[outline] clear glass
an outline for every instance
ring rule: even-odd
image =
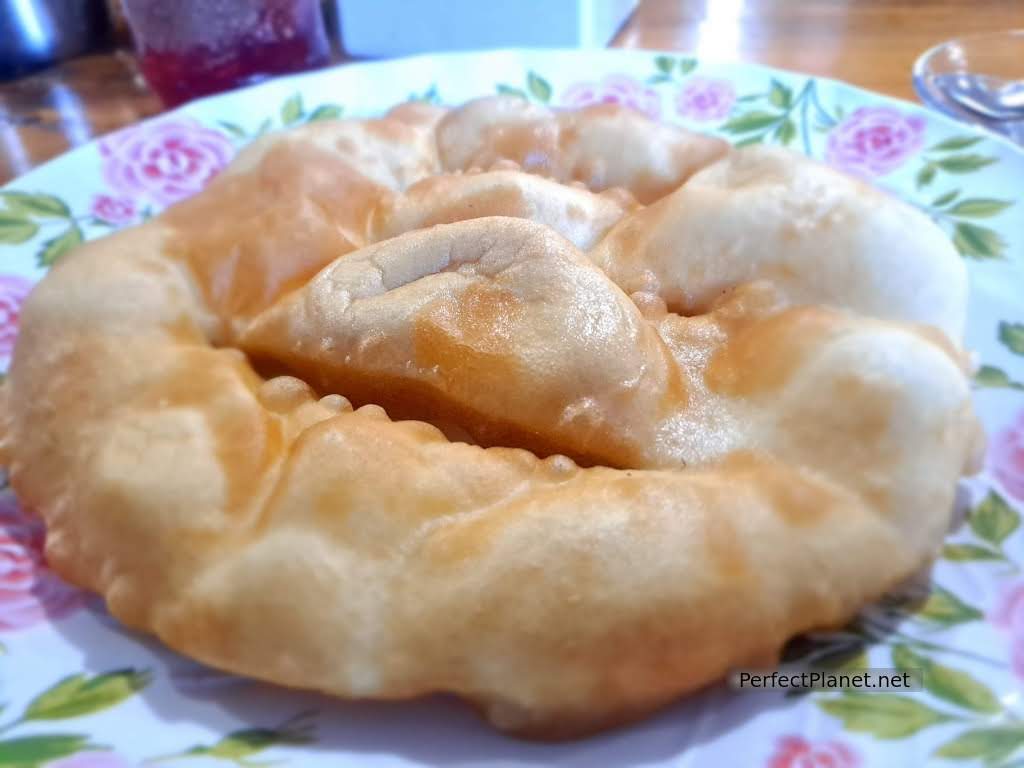
[[[983,126],[1024,144],[1024,29],[967,36],[943,43],[925,52],[915,63],[913,73],[914,86],[924,103],[957,119]]]
[[[149,84],[167,106],[174,106],[196,97],[222,91],[261,80],[278,73],[292,72],[321,66],[329,61],[330,53],[319,0],[136,0],[124,0],[125,11],[132,31],[141,71]]]

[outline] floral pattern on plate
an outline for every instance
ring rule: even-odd
[[[230,162],[234,153],[234,145],[221,132],[206,127],[195,120],[182,117],[170,117],[122,129],[99,140],[99,149],[103,162],[103,175],[107,185],[125,200],[151,200],[162,207],[193,195]]]
[[[43,554],[44,528],[39,520],[23,514],[11,494],[5,493],[0,498],[0,632],[25,629],[45,621],[59,619],[80,607],[83,600],[82,593],[64,583],[46,565]]]
[[[1009,144],[910,105],[833,82],[754,66],[710,63],[671,52],[515,52],[435,56],[359,65],[286,78],[200,101],[114,134],[31,172],[0,190],[0,361],[6,361],[13,344],[21,304],[31,284],[78,243],[145,219],[207,184],[244,144],[272,130],[311,121],[377,114],[405,98],[452,104],[497,91],[553,106],[616,103],[727,138],[735,144],[776,143],[809,154],[900,196],[933,216],[962,254],[972,277],[968,343],[981,363],[974,381],[976,405],[990,437],[985,471],[962,484],[965,523],[951,534],[931,576],[879,601],[841,631],[812,634],[789,644],[787,661],[832,670],[890,667],[925,670],[924,692],[734,692],[721,688],[693,697],[644,722],[578,743],[547,745],[511,743],[446,698],[403,704],[348,703],[245,681],[207,669],[117,625],[93,599],[59,581],[44,561],[41,526],[20,511],[9,492],[0,493],[0,745],[0,765],[57,768],[134,768],[141,765],[506,766],[733,765],[772,768],[866,768],[873,765],[1024,766],[1024,556],[1024,304],[1024,207],[1020,200],[1024,155]]]
[[[661,118],[661,107],[660,96],[655,89],[646,86],[628,75],[614,74],[606,76],[601,82],[577,82],[566,89],[562,95],[560,104],[567,107],[578,108],[601,104],[614,104],[627,107],[656,120]]]

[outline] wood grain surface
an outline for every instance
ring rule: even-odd
[[[706,58],[751,61],[839,79],[901,98],[915,99],[911,83],[911,65],[918,55],[933,45],[955,36],[1024,26],[1024,0],[645,0],[615,38],[613,46],[681,50]],[[85,57],[0,86],[0,184],[69,149],[108,132],[159,112],[162,106],[142,81],[130,52],[121,51]]]
[[[918,102],[912,85],[911,68],[919,55],[934,45],[959,36],[1024,27],[1024,0],[649,0],[643,3],[613,42],[614,46],[684,50],[703,58],[748,61],[842,80],[864,88]]]

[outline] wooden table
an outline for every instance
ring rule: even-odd
[[[645,0],[613,41],[613,46],[684,50],[702,57],[747,60],[835,78],[903,98],[914,99],[910,76],[912,61],[928,47],[952,37],[978,32],[1024,27],[1024,0],[756,0]],[[161,106],[142,80],[129,53],[119,52],[82,58],[0,87],[0,184],[76,145],[160,111]]]

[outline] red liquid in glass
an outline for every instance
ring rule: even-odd
[[[181,52],[171,51],[147,51],[141,55],[139,63],[146,80],[168,107],[175,106],[194,98],[226,90],[248,83],[255,82],[273,73],[282,73],[299,71],[323,64],[327,59],[326,55],[315,56],[307,40],[294,39],[251,47],[241,47],[228,59],[205,46],[198,46]]]
[[[293,0],[263,0],[263,4],[249,26],[235,27],[218,36],[215,43],[188,40],[186,35],[177,35],[170,45],[166,35],[156,36],[159,41],[147,39],[145,23],[134,26],[141,70],[146,80],[167,106],[174,106],[195,98],[255,82],[275,74],[300,71],[325,64],[329,59],[329,51],[319,11],[315,4]],[[166,21],[167,5],[158,10],[163,19],[138,13],[138,18],[154,23]],[[180,13],[189,13],[187,2],[178,7]],[[148,5],[144,0],[134,0],[133,6]],[[151,0],[150,6],[163,0]]]

